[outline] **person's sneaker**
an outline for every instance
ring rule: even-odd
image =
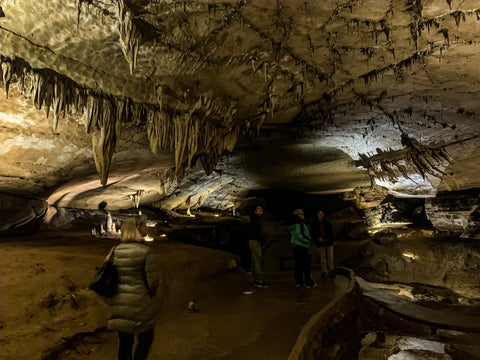
[[[326,278],[330,275],[326,272],[322,272],[322,276],[321,274],[322,278]]]
[[[267,288],[271,285],[270,284],[264,281],[257,281],[256,282],[255,281],[253,285],[254,287],[263,288]]]
[[[296,287],[299,288],[303,287],[305,285],[303,284],[296,284]]]
[[[249,295],[253,294],[254,291],[250,289],[248,289],[244,291],[243,294],[245,295]]]
[[[317,283],[314,282],[313,284],[306,284],[304,287],[308,289],[317,287]]]

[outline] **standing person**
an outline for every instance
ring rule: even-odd
[[[265,242],[264,234],[263,234],[261,222],[261,217],[263,214],[263,209],[262,205],[256,205],[256,206],[253,212],[250,216],[250,234],[249,245],[251,256],[251,269],[253,280],[253,287],[262,287],[266,288],[270,285],[264,281],[263,276],[262,266],[263,258],[263,253]]]
[[[294,257],[294,269],[296,286],[299,287],[303,286],[307,288],[316,287],[316,283],[311,279],[310,272],[310,256],[309,252],[310,242],[310,233],[308,228],[304,223],[304,211],[301,209],[297,209],[293,212],[294,218],[289,228],[291,235],[291,240],[290,240]]]
[[[121,228],[121,243],[111,250],[113,262],[118,271],[118,288],[116,293],[111,299],[111,315],[107,325],[109,329],[118,330],[119,341],[118,360],[146,360],[152,344],[158,300],[155,296],[159,283],[159,273],[154,255],[150,249],[143,241],[143,237],[147,235],[146,215],[127,217]],[[136,348],[133,347],[136,339]]]
[[[334,236],[334,232],[332,224],[325,216],[323,211],[319,210],[315,215],[311,225],[312,238],[320,258],[321,269],[323,278],[330,276],[331,278],[335,278],[334,266],[334,244],[333,240]]]

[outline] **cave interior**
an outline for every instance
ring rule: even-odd
[[[212,262],[205,248],[229,253],[248,277],[249,255],[243,245],[248,232],[248,214],[257,203],[265,208],[265,227],[273,246],[265,260],[265,268],[273,273],[292,270],[287,224],[294,209],[304,208],[307,225],[321,208],[336,228],[336,263],[383,289],[443,312],[447,318],[452,309],[480,320],[480,0],[349,0],[323,1],[265,0],[197,1],[155,0],[0,0],[0,126],[1,155],[0,168],[0,230],[3,267],[2,316],[23,300],[22,313],[0,321],[5,359],[20,359],[18,353],[41,359],[69,359],[66,347],[54,349],[39,341],[28,351],[14,343],[20,329],[29,336],[36,334],[23,314],[31,314],[26,295],[9,290],[22,283],[35,266],[33,258],[52,245],[69,254],[84,242],[85,252],[105,250],[94,241],[107,245],[119,240],[118,230],[126,216],[143,212],[149,216],[149,234],[155,247],[168,239],[171,254],[196,252],[196,257]],[[417,353],[438,353],[429,346],[407,348],[405,338],[386,346],[385,334],[364,331],[366,336],[354,346],[358,359],[416,359]],[[443,359],[480,359],[480,348],[472,344],[478,340],[480,324],[466,328],[452,326],[443,333],[450,351]],[[42,319],[43,323],[59,314],[51,310],[63,302],[47,296],[40,303],[50,309]],[[90,309],[98,304],[91,294],[74,306]],[[329,358],[350,358],[332,341]],[[89,318],[89,332],[99,328],[100,316]],[[439,334],[431,328],[420,335],[427,342]],[[177,282],[168,296],[172,302],[183,288]],[[62,274],[58,263],[48,281],[55,282]],[[49,341],[56,342],[63,332],[51,330]],[[93,359],[95,355],[76,353],[74,359]],[[77,270],[87,278],[90,273],[79,263]],[[405,335],[414,335],[414,326],[405,326]],[[371,304],[361,309],[371,312]]]

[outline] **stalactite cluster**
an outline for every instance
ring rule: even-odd
[[[414,172],[420,174],[424,180],[427,174],[437,177],[445,175],[439,168],[439,166],[447,164],[451,162],[451,158],[443,147],[436,147],[423,145],[403,132],[401,139],[404,149],[394,151],[390,148],[387,152],[377,148],[377,153],[372,155],[358,154],[360,161],[357,163],[367,169],[370,177],[395,182],[400,176],[413,181],[408,175]]]
[[[122,51],[130,68],[130,74],[132,74],[136,66],[139,47],[142,40],[141,33],[137,29],[133,21],[133,13],[126,5],[124,0],[116,0],[118,8],[118,28],[120,37],[119,39]]]
[[[11,77],[15,76],[24,95],[32,97],[35,107],[40,110],[43,106],[48,118],[51,108],[54,113],[53,129],[57,131],[59,118],[63,118],[69,113],[84,114],[87,133],[91,134],[95,163],[102,185],[107,183],[112,157],[124,123],[133,121],[140,125],[146,123],[151,150],[154,154],[160,150],[174,150],[177,176],[181,176],[185,162],[188,167],[199,157],[207,174],[212,172],[223,150],[233,151],[241,130],[249,131],[247,124],[243,130],[236,116],[237,112],[235,102],[225,106],[225,101],[201,96],[191,107],[189,111],[181,113],[166,107],[134,103],[131,99],[109,96],[100,91],[84,88],[69,79],[50,70],[40,69],[33,69],[21,59],[12,60],[1,57],[4,85],[9,84]]]
[[[438,169],[439,165],[451,162],[451,158],[443,147],[437,148],[423,145],[413,138],[408,137],[408,135],[404,133],[402,136],[402,144],[406,149],[406,155],[405,160],[425,179],[426,173],[438,177],[445,175],[442,171]]]
[[[404,153],[403,151],[394,151],[391,149],[386,151],[376,148],[377,153],[371,156],[359,153],[360,165],[368,170],[368,174],[371,179],[371,186],[374,187],[375,183],[374,178],[395,182],[400,175],[407,179],[410,179],[406,166],[401,163]]]
[[[60,117],[65,117],[66,113],[71,111],[76,112],[81,112],[83,107],[86,103],[86,94],[83,88],[78,87],[73,81],[53,71],[46,69],[37,69],[34,71],[26,62],[18,58],[12,60],[1,56],[4,86],[7,92],[11,80],[15,77],[19,84],[22,94],[32,96],[34,105],[38,110],[43,108],[48,119],[51,109],[53,112],[54,117],[52,125],[53,130],[56,131],[58,126],[58,121]]]
[[[95,163],[102,185],[106,184],[113,154],[120,135],[122,124],[132,118],[139,118],[141,114],[139,106],[128,99],[108,96],[99,91],[89,90],[78,85],[70,79],[51,70],[43,69],[33,69],[22,59],[17,58],[13,60],[1,57],[2,67],[7,63],[18,83],[22,94],[33,99],[34,106],[38,109],[44,109],[48,118],[50,111],[54,112],[53,130],[57,131],[59,118],[64,118],[69,112],[79,115],[84,114],[86,119],[86,132],[92,135],[92,141]]]
[[[189,168],[195,159],[199,156],[207,176],[211,173],[221,154],[224,150],[233,151],[240,131],[236,116],[236,108],[234,104],[227,108],[218,100],[202,96],[192,107],[188,112],[183,113],[151,112],[148,121],[148,135],[152,151],[156,152],[161,149],[175,150],[175,164],[178,171],[182,169],[184,161]]]

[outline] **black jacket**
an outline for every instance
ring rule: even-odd
[[[334,231],[333,227],[331,223],[328,219],[324,218],[321,223],[315,217],[311,224],[310,233],[311,231],[311,237],[317,247],[333,245],[334,239]],[[323,224],[326,242],[320,242],[319,239],[321,236],[321,225]]]
[[[264,245],[265,241],[261,226],[261,218],[259,215],[255,214],[251,214],[250,217],[250,239],[258,241],[262,246]]]

